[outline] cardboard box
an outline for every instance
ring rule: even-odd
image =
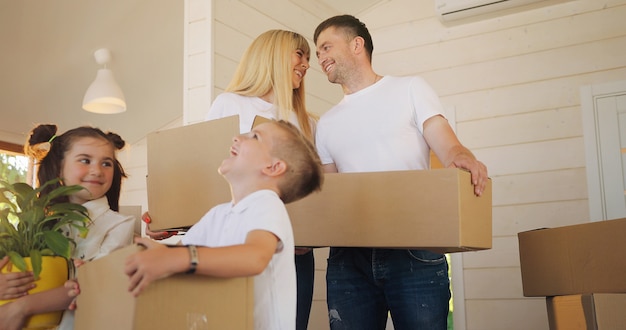
[[[239,116],[233,116],[151,133],[147,137],[147,171],[148,208],[152,221],[149,228],[153,231],[188,228],[193,225],[215,205],[230,201],[230,189],[227,182],[217,171],[223,160],[228,157],[233,137],[239,133]]]
[[[580,295],[575,295],[548,297],[546,298],[549,326],[551,330],[605,330],[626,329],[626,294],[582,294]]]
[[[492,232],[491,182],[481,197],[474,196],[469,172],[456,169],[438,169],[440,170],[326,174],[322,191],[287,206],[293,224],[295,240],[299,246],[387,247],[392,248],[421,248],[442,252],[458,252],[491,248]]]
[[[491,180],[481,198],[474,195],[469,172],[457,169],[439,169],[441,170],[326,174],[323,190],[287,206],[292,221],[296,246],[350,246],[430,249],[441,252],[456,252],[491,248],[492,236],[492,207]],[[194,224],[213,206],[230,200],[230,192],[227,182],[217,173],[217,169],[228,153],[234,135],[238,133],[238,117],[229,117],[150,134],[148,138],[148,199],[153,231],[174,228],[188,227]]]
[[[623,236],[626,231],[626,219],[617,219],[548,229],[535,230],[518,233],[521,272],[524,296],[545,296],[568,295],[588,293],[626,293],[626,262],[626,241]]]
[[[154,282],[135,299],[128,291],[129,280],[123,271],[126,257],[142,248],[136,246],[130,246],[114,252],[107,256],[81,266],[78,270],[78,279],[82,293],[78,296],[75,317],[75,329],[106,330],[112,329],[121,330],[184,329],[253,329],[253,311],[254,297],[252,277],[227,279],[193,275],[180,274]]]
[[[135,217],[134,230],[135,235],[140,236],[142,235],[142,222],[141,218],[142,214],[141,205],[120,205],[119,208],[119,213],[124,215],[131,216]]]

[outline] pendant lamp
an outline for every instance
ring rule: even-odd
[[[88,88],[84,96],[82,108],[90,112],[102,114],[111,114],[120,113],[126,111],[126,104],[124,95],[121,89],[115,80],[112,71],[105,66],[111,61],[111,52],[107,49],[103,48],[96,51],[94,55],[97,63],[104,67],[99,69],[95,79]]]

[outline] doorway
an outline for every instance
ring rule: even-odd
[[[586,164],[590,217],[591,221],[607,220],[626,217],[626,191],[625,187],[626,167],[626,81],[589,85],[581,87],[581,102],[586,158]]]

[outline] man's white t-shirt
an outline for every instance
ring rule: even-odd
[[[434,116],[442,114],[442,108],[437,95],[425,81],[418,77],[399,77],[385,76],[376,83],[353,94],[345,95],[341,102],[324,114],[317,125],[316,144],[322,163],[326,164],[335,163],[339,172],[367,172],[428,169],[430,150],[423,136],[423,125],[426,120]]]

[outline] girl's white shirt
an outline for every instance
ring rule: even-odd
[[[77,230],[69,231],[77,244],[73,257],[87,262],[105,256],[118,249],[132,244],[134,233],[135,217],[120,214],[110,209],[106,196],[97,199],[89,201],[81,205],[87,208],[91,221],[88,227],[89,231],[85,238],[80,237]],[[58,329],[61,330],[70,330],[74,329],[74,312],[66,309]]]

